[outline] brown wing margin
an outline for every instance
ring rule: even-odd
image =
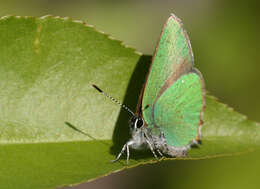
[[[203,124],[204,111],[206,106],[206,102],[205,98],[206,96],[205,83],[203,77],[201,73],[198,69],[194,68],[193,68],[191,72],[195,73],[196,74],[200,77],[201,84],[202,96],[202,108],[200,114],[200,119],[198,125],[197,135],[195,139],[198,143],[200,141],[201,135],[201,128]]]
[[[141,92],[139,96],[137,107],[136,111],[136,115],[139,117],[143,117],[142,106],[142,102],[144,91],[145,86],[146,82],[145,80],[145,84],[144,82]],[[147,73],[147,75],[146,78],[148,75]]]

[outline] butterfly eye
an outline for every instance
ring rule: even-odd
[[[138,118],[134,116],[129,120],[129,124],[130,128],[134,129],[135,127],[136,121]]]
[[[136,123],[136,127],[139,128],[141,128],[143,125],[144,124],[143,119],[137,119]]]

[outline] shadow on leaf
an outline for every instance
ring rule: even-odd
[[[144,84],[147,73],[148,73],[151,62],[152,57],[147,55],[142,55],[144,56],[141,56],[131,77],[125,96],[123,103],[124,104],[128,106],[129,108],[135,112],[139,97],[142,88]],[[130,119],[129,113],[127,112],[123,109],[121,109],[115,127],[112,140],[113,140],[113,145],[110,150],[111,150],[111,153],[117,155],[121,150],[123,146],[130,138],[131,137],[129,131],[128,121],[126,121]],[[152,153],[148,150],[144,150],[146,151],[134,151],[132,154],[130,151],[130,159],[139,159],[144,158],[151,157]]]

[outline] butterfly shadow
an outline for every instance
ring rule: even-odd
[[[141,91],[144,84],[147,73],[148,73],[151,62],[152,57],[147,55],[144,55],[140,57],[140,58],[131,77],[129,84],[126,91],[125,97],[123,101],[123,105],[124,104],[127,106],[134,112],[136,111],[136,108]],[[112,139],[113,143],[113,144],[110,150],[110,153],[117,155],[121,150],[123,146],[131,137],[129,130],[129,126],[128,121],[131,117],[131,116],[127,111],[122,108],[119,114],[118,118],[116,122],[114,131]],[[131,150],[130,148],[130,158],[133,159],[140,159],[144,158],[151,157],[151,152],[147,150],[137,151]],[[126,157],[125,154],[122,156]]]

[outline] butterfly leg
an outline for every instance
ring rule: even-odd
[[[132,140],[131,140],[126,143],[127,157],[127,165],[128,163],[130,154],[129,150],[129,146],[131,146],[135,144],[136,143]]]
[[[149,140],[147,138],[146,140],[147,144],[148,144],[151,151],[156,159],[158,159],[158,158]]]
[[[126,149],[127,157],[127,165],[128,163],[130,154],[129,149],[129,145],[130,147],[133,143],[134,145],[134,141],[131,140],[127,142],[123,147],[121,151],[118,155],[116,159],[111,161],[112,163],[118,161],[119,160],[121,156],[124,152]]]
[[[164,156],[159,149],[156,149],[156,150],[161,157],[165,157]]]
[[[128,145],[128,143],[126,143],[122,148],[121,152],[120,152],[116,158],[117,159],[110,161],[113,163],[119,160],[121,156],[124,152],[126,149],[127,148],[129,152]]]

